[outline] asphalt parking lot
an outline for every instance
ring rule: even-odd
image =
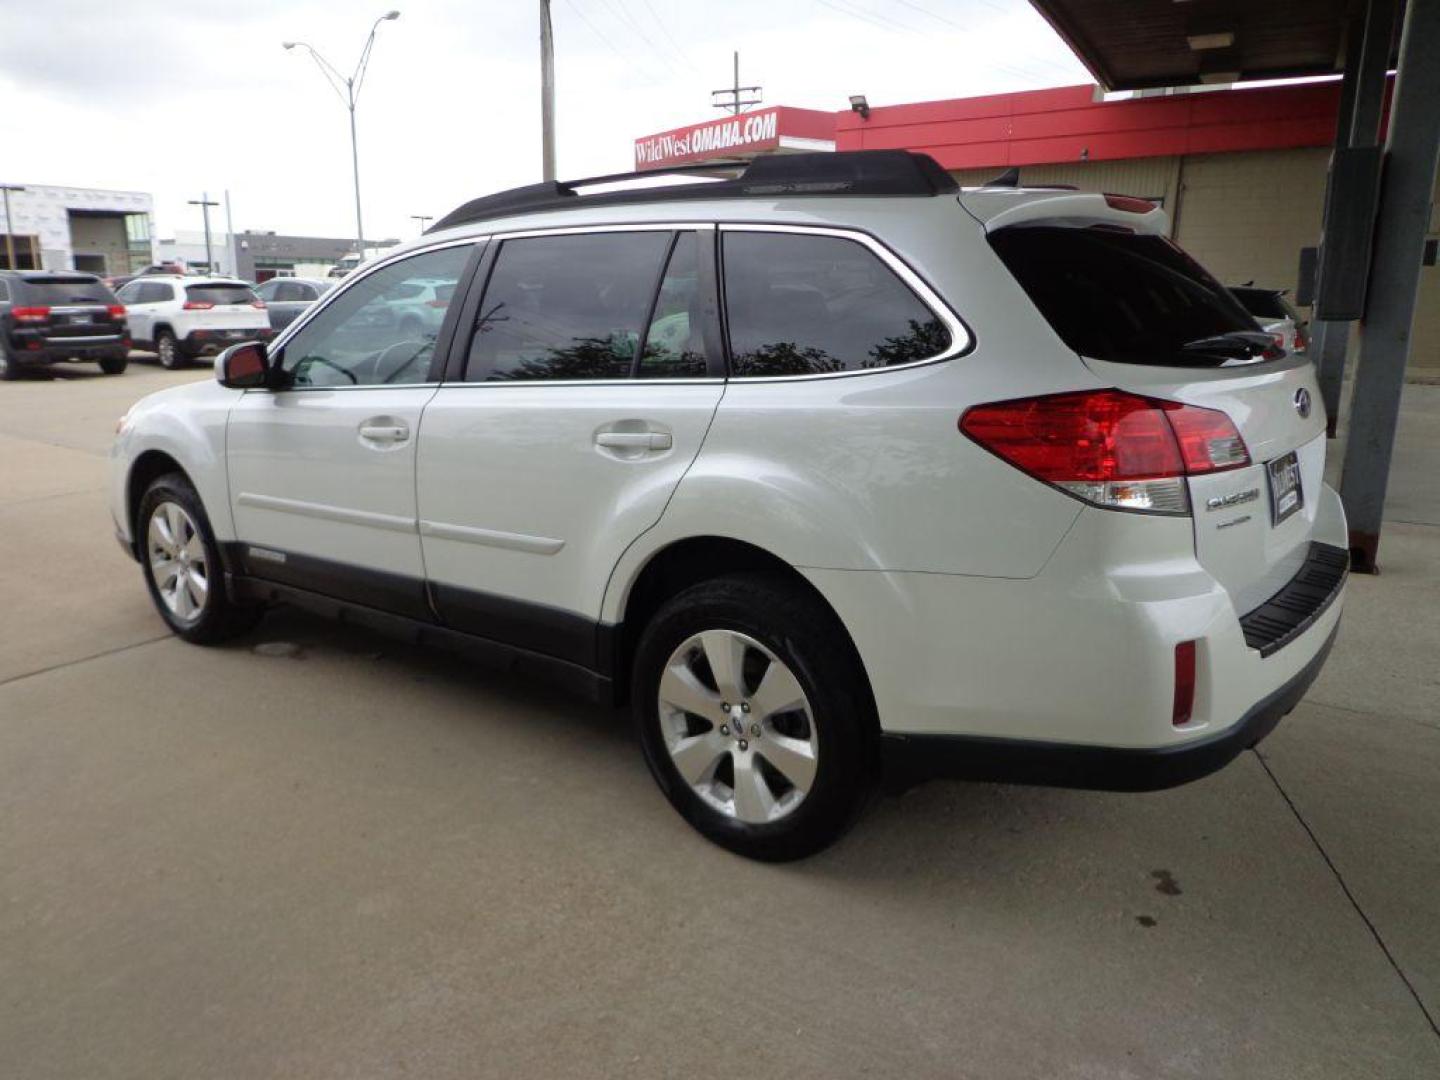
[[[526,682],[295,614],[275,612],[239,644],[206,650],[172,639],[151,610],[137,569],[115,545],[103,495],[113,421],[140,395],[209,371],[170,373],[142,360],[119,378],[81,367],[0,387],[0,1077],[780,1076],[801,1077],[1434,1077],[1440,1069],[1440,511],[1440,387],[1409,386],[1379,577],[1354,579],[1337,649],[1321,680],[1270,740],[1217,775],[1169,793],[1118,795],[939,783],[879,803],[841,845],[800,865],[766,866],[740,860],[699,840],[655,791],[623,717]]]

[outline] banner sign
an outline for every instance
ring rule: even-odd
[[[785,148],[812,150],[830,150],[834,148],[835,119],[831,113],[778,106],[676,129],[635,140],[635,162],[637,170],[654,169],[678,164],[736,157],[749,157],[757,153]]]

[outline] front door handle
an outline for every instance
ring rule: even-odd
[[[655,431],[603,431],[596,434],[595,441],[598,446],[621,450],[669,450],[673,445],[673,439],[670,433]]]
[[[394,444],[406,441],[410,434],[409,428],[405,424],[393,421],[367,421],[359,426],[359,435],[364,440],[372,442]]]

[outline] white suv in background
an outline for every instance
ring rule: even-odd
[[[1170,786],[1211,772],[1266,735],[1315,679],[1338,626],[1348,561],[1346,524],[1337,494],[1324,483],[1325,419],[1310,362],[1281,352],[1222,286],[1169,240],[1166,215],[1145,200],[1050,190],[964,189],[927,156],[880,151],[759,158],[736,179],[585,195],[582,182],[520,189],[467,203],[420,240],[354,272],[270,345],[234,346],[217,365],[218,379],[152,394],[123,418],[113,453],[112,515],[163,619],[185,640],[214,643],[251,627],[267,603],[287,602],[565,682],[607,702],[630,701],[649,769],[674,807],[705,836],[747,856],[784,860],[816,851],[846,828],[877,781],[896,787],[937,775],[1128,790]],[[438,282],[451,284],[439,326],[405,326],[393,308]]]
[[[149,275],[130,281],[117,292],[117,297],[125,306],[135,348],[155,352],[164,367],[172,369],[184,366],[195,357],[212,354],[240,341],[268,340],[273,334],[264,302],[247,283],[229,278],[169,275]]]

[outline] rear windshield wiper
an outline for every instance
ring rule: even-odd
[[[1279,355],[1274,338],[1267,332],[1238,330],[1194,339],[1179,346],[1183,353],[1218,355],[1241,361],[1273,358]]]

